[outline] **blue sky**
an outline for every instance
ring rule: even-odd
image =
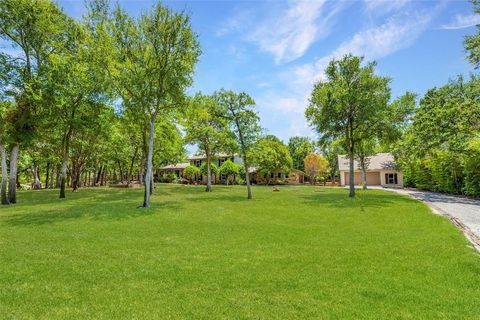
[[[292,135],[316,136],[305,120],[304,113],[313,83],[322,78],[324,68],[328,61],[349,52],[378,62],[378,73],[392,78],[392,98],[408,90],[422,94],[429,88],[442,85],[458,74],[467,74],[474,70],[467,61],[463,46],[464,36],[475,32],[475,24],[480,23],[480,16],[474,16],[470,1],[412,1],[408,0],[372,1],[319,1],[242,1],[165,1],[166,5],[179,10],[186,10],[191,16],[194,30],[198,33],[203,53],[196,71],[193,91],[200,90],[207,94],[221,88],[248,92],[255,99],[262,121],[262,126],[285,141]],[[153,1],[119,1],[133,16],[151,8]],[[83,1],[58,1],[69,14],[78,17],[84,12]]]

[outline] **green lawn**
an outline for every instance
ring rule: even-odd
[[[152,210],[136,209],[142,198],[142,189],[83,189],[76,193],[68,193],[66,201],[57,199],[57,191],[37,191],[19,192],[19,205],[0,208],[0,319],[128,319],[167,318],[190,319],[296,319],[300,318],[343,319],[407,319],[480,319],[480,255],[473,250],[463,236],[447,219],[431,214],[426,206],[411,199],[382,191],[370,191],[353,200],[347,197],[347,190],[309,187],[281,187],[278,193],[267,187],[253,187],[254,201],[246,201],[244,187],[214,187],[214,193],[205,194],[202,187],[160,185],[152,199]]]

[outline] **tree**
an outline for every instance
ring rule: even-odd
[[[317,178],[322,175],[328,172],[329,168],[329,165],[327,160],[323,157],[319,155],[314,153],[311,153],[305,157],[304,162],[305,172],[309,178],[310,179],[310,183],[314,183]]]
[[[7,147],[6,142],[7,144],[7,129],[8,131],[7,125],[6,116],[8,108],[11,107],[11,103],[7,101],[2,101],[0,104],[0,148],[1,164],[0,162],[1,170],[1,176],[2,174],[1,182],[0,197],[2,206],[10,203],[7,194],[8,173],[7,164],[7,153],[6,151]]]
[[[299,170],[304,171],[304,158],[310,153],[314,151],[315,147],[314,143],[307,137],[295,136],[289,139],[288,146],[291,155],[293,160],[293,168]]]
[[[148,146],[146,164],[144,201],[142,207],[146,208],[150,207],[150,196],[152,188],[155,126],[158,117],[171,118],[174,111],[183,106],[184,91],[192,82],[192,74],[200,53],[197,36],[192,30],[189,16],[183,12],[177,13],[157,3],[150,12],[144,13],[136,19],[129,16],[117,5],[112,17],[98,19],[97,28],[102,31],[98,32],[103,35],[102,44],[110,54],[111,58],[107,60],[107,69],[117,93],[121,97],[124,108],[132,109],[139,119],[146,119],[144,128],[148,133]],[[108,27],[107,30],[101,30],[105,23]],[[100,12],[107,12],[102,5]]]
[[[227,177],[226,182],[228,186],[229,181],[229,177],[235,176],[241,173],[241,166],[233,162],[229,159],[225,161],[224,161],[220,167],[219,170],[219,174],[223,174]]]
[[[406,185],[430,190],[453,193],[467,193],[471,195],[480,195],[480,187],[475,187],[479,175],[477,163],[480,152],[478,141],[480,134],[480,86],[478,77],[472,76],[471,80],[465,81],[461,76],[442,87],[430,89],[422,98],[410,125],[403,138],[398,144],[397,151],[405,176]]]
[[[186,167],[183,172],[184,176],[188,178],[189,179],[191,183],[200,175],[200,171],[198,167],[191,165],[190,165]]]
[[[0,38],[7,40],[11,45],[20,49],[20,54],[13,55],[3,54],[3,63],[7,64],[12,76],[8,81],[9,95],[16,101],[16,107],[10,118],[14,128],[10,159],[9,198],[10,203],[16,203],[17,165],[20,144],[28,143],[32,138],[42,101],[42,81],[48,69],[48,62],[63,41],[66,30],[65,24],[66,16],[55,3],[49,1],[29,0],[1,0],[0,5]]]
[[[466,36],[464,45],[468,53],[468,58],[473,65],[477,68],[480,67],[480,25],[477,25],[477,31],[475,35]],[[474,14],[480,14],[480,0],[471,0],[474,7]]]
[[[214,164],[212,162],[209,166],[206,162],[203,162],[199,168],[200,174],[205,175],[207,176],[207,181],[212,178],[211,177],[212,175],[214,176],[218,175],[219,171],[218,167]],[[209,178],[208,176],[209,174],[210,176]]]
[[[259,116],[254,110],[255,102],[249,95],[243,92],[239,93],[223,89],[213,94],[222,109],[222,115],[228,120],[233,133],[234,133],[243,161],[243,165],[247,190],[247,198],[252,199],[249,171],[250,165],[249,152],[259,136],[261,129],[259,123]]]
[[[339,60],[332,60],[328,65],[325,71],[326,80],[322,80],[315,84],[310,99],[310,104],[306,111],[306,116],[311,125],[313,125],[321,136],[321,141],[332,141],[340,138],[347,150],[350,163],[350,186],[349,197],[355,197],[354,180],[354,160],[357,144],[361,141],[369,138],[371,125],[378,122],[380,116],[384,111],[390,96],[389,79],[375,75],[375,61],[362,66],[363,58],[350,55],[346,55]]]
[[[207,96],[197,93],[192,100],[184,123],[185,131],[185,139],[188,143],[197,144],[199,149],[202,150],[206,158],[207,180],[206,192],[211,192],[211,163],[214,156],[225,149],[231,149],[230,147],[233,143],[233,138],[228,126],[228,122],[225,117],[221,116],[220,108],[217,102],[213,97]]]
[[[267,177],[267,184],[269,184],[271,175],[273,173],[281,171],[288,173],[292,167],[293,161],[289,151],[286,145],[276,137],[272,135],[267,135],[267,136],[260,138],[254,146],[252,150],[252,162],[258,166],[258,171]]]
[[[46,75],[46,85],[44,90],[48,98],[45,99],[51,107],[47,108],[47,127],[57,127],[60,132],[59,136],[62,153],[60,156],[62,160],[60,183],[60,198],[65,198],[65,191],[67,175],[67,170],[73,138],[79,139],[87,133],[100,128],[97,121],[107,100],[107,96],[100,66],[96,65],[93,57],[95,50],[93,40],[89,39],[90,33],[85,30],[86,26],[70,20],[66,22],[68,26],[67,50],[59,50],[49,66],[49,71]],[[77,190],[79,175],[82,168],[79,163],[72,163],[75,170],[73,177],[73,191]],[[75,141],[78,152],[79,141]]]
[[[338,156],[345,154],[344,143],[343,145],[342,141],[337,139],[326,143],[322,143],[320,147],[322,154],[327,160],[329,164],[330,172],[331,179],[335,179],[339,173],[338,160]]]

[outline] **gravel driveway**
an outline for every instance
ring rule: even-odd
[[[424,202],[432,208],[435,213],[447,216],[458,227],[463,231],[466,236],[472,243],[476,249],[480,251],[480,200],[476,200],[463,197],[413,189],[402,189],[380,188],[371,188],[374,189],[380,189],[410,196]]]

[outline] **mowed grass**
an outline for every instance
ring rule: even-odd
[[[136,209],[142,198],[142,189],[83,189],[76,193],[68,193],[66,201],[57,199],[57,190],[19,192],[19,204],[0,208],[0,319],[323,319],[480,319],[480,255],[472,249],[461,233],[445,218],[432,214],[426,206],[414,200],[384,191],[369,191],[349,200],[347,190],[305,186],[280,188],[280,192],[272,192],[271,187],[253,187],[253,201],[247,201],[245,187],[214,186],[212,194],[203,193],[203,186],[159,185],[152,200],[152,209]]]

